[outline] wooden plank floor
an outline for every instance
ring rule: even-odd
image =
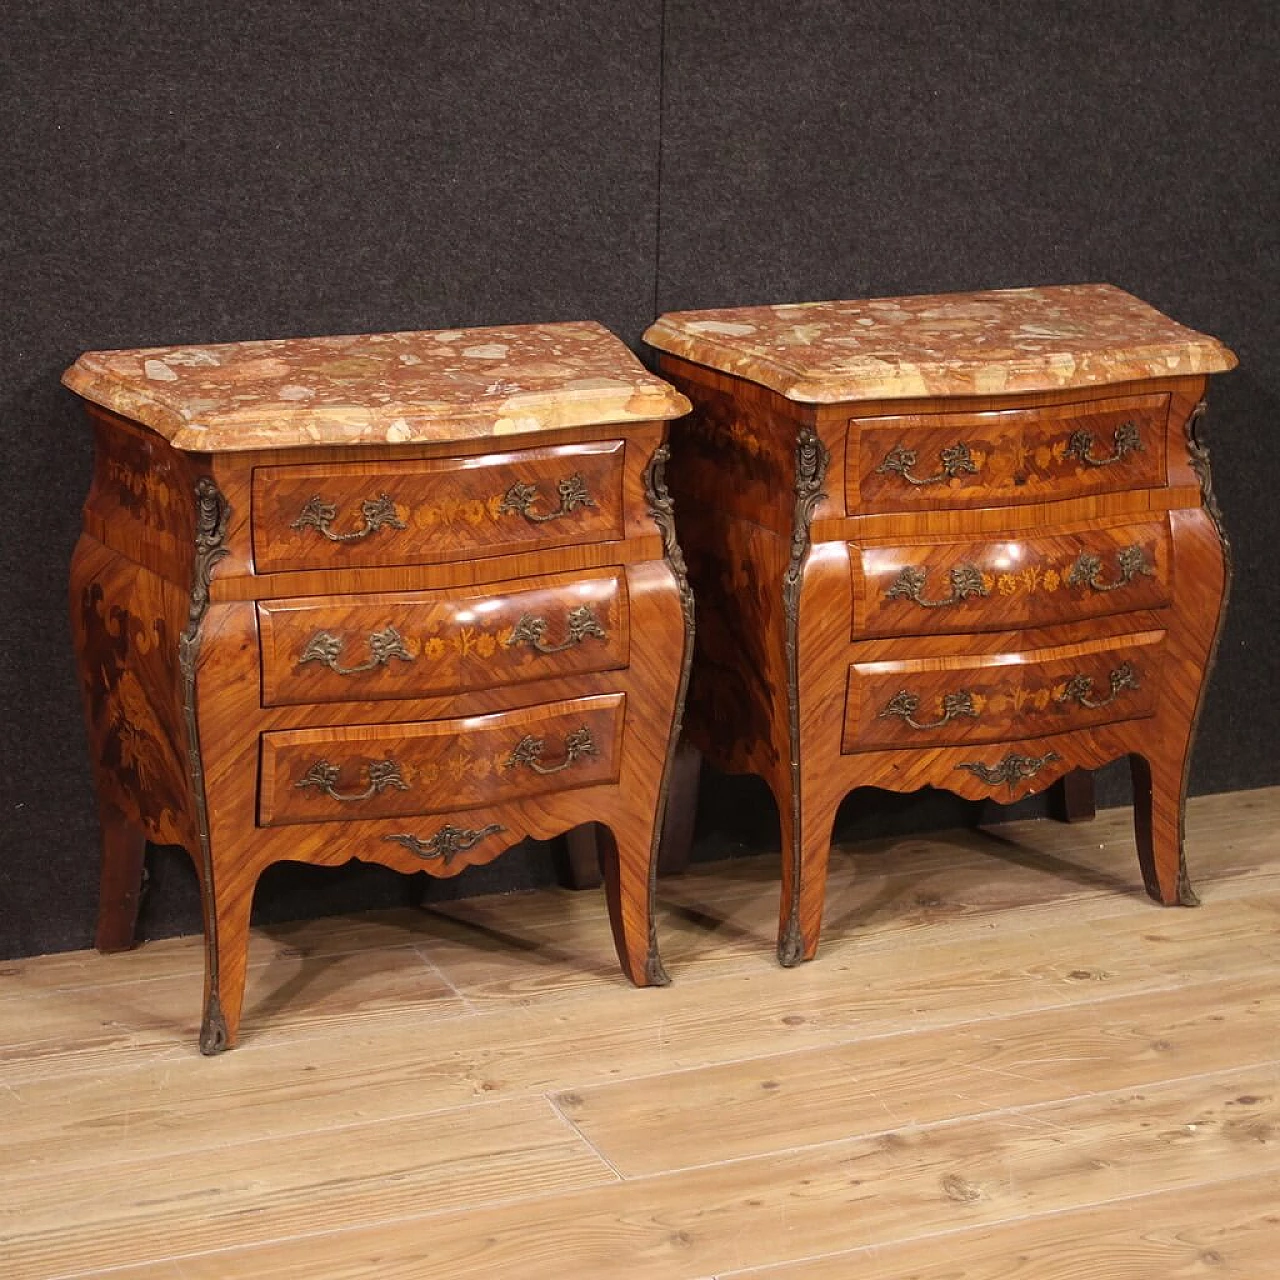
[[[819,960],[789,972],[775,965],[776,856],[705,866],[661,885],[660,939],[675,986],[636,992],[617,973],[601,894],[561,891],[470,900],[445,907],[322,920],[255,931],[242,1047],[214,1060],[195,1052],[202,958],[196,939],[171,940],[113,957],[84,952],[0,964],[0,1277],[104,1276],[173,1280],[471,1277],[660,1280],[1038,1280],[1280,1276],[1280,788],[1192,801],[1187,837],[1202,910],[1159,909],[1142,895],[1127,809],[1074,828],[1046,822],[847,847],[835,853]]]

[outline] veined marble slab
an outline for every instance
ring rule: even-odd
[[[671,418],[688,412],[688,402],[679,392],[648,372],[618,338],[594,321],[535,325],[289,339],[84,353],[63,376],[64,384],[86,399],[154,429],[179,449],[203,452],[350,444],[440,442],[540,432],[588,425]]]
[[[983,395],[1057,390],[1154,377],[1216,373],[1236,367],[1236,358],[1220,341],[1184,327],[1114,285],[1092,284],[846,301],[833,301],[667,313],[648,329],[644,339],[656,348],[768,387],[795,401],[821,403],[886,398]]]

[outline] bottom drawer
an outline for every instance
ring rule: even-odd
[[[994,742],[1049,735],[1153,714],[1160,688],[1163,631],[1151,631],[1094,642],[1023,652],[955,656],[853,664],[849,671],[842,748],[845,754],[890,748]]]
[[[511,799],[617,781],[625,698],[620,692],[494,714],[439,721],[276,731],[262,735],[259,822],[262,826],[427,814],[495,805]]]

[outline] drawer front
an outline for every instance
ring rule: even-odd
[[[931,509],[1048,501],[1098,493],[1156,487],[1165,484],[1168,394],[1156,394],[1027,409],[934,415],[908,415],[851,420],[848,430],[847,499],[849,512]]]
[[[509,800],[618,780],[625,695],[610,694],[497,714],[433,722],[270,732],[263,735],[258,819],[261,826],[408,816],[496,805]]]
[[[853,638],[923,634],[947,634],[1038,626],[1167,605],[1171,592],[1170,540],[1166,523],[1147,523],[1081,532],[999,541],[865,547],[850,546],[854,581]]]
[[[445,695],[542,679],[624,668],[628,661],[628,605],[625,581],[619,570],[536,580],[525,589],[503,592],[498,587],[462,593],[412,592],[265,601],[259,604],[263,702],[267,706]]]
[[[608,441],[474,457],[391,463],[359,463],[266,467],[254,471],[252,504],[255,563],[258,572],[433,562],[512,553],[527,549],[622,538],[623,533],[622,474],[624,442]]]
[[[1152,715],[1158,700],[1162,671],[1162,631],[1151,631],[1089,644],[1025,652],[852,664],[849,671],[842,749],[847,754],[870,750],[996,742],[1042,736]]]

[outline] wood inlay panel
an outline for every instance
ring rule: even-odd
[[[1150,523],[1068,533],[966,542],[850,547],[854,586],[853,637],[969,632],[1035,626],[1163,606],[1171,599],[1172,571],[1167,525]]]
[[[1155,487],[1165,482],[1165,442],[1169,395],[1156,394],[1031,409],[850,419],[847,506],[867,512],[911,510],[1045,501],[1096,493]]]
[[[535,546],[550,547],[622,537],[622,441],[605,442],[392,465],[374,463],[260,468],[253,477],[254,555],[259,572],[430,562],[469,556],[497,555]]]
[[[331,822],[453,811],[547,792],[616,781],[625,697],[615,694],[511,712],[439,722],[269,732],[262,739],[260,820],[265,827],[291,822]]]
[[[411,592],[262,601],[258,606],[262,648],[264,705],[422,697],[626,667],[629,653],[627,593],[620,571],[607,571],[519,581],[513,590],[492,589],[457,593]]]
[[[1150,716],[1157,704],[1162,676],[1162,631],[1035,651],[854,663],[850,668],[842,750],[847,752],[1002,741]]]

